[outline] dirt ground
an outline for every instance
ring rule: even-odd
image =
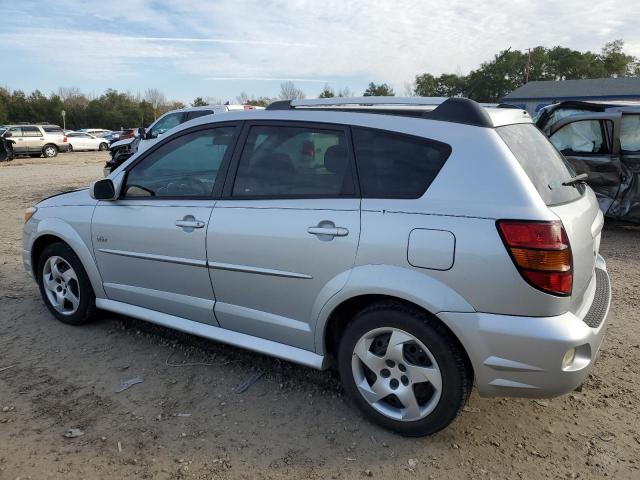
[[[131,319],[110,314],[84,327],[72,327],[56,322],[43,306],[36,287],[23,271],[20,257],[23,210],[41,198],[61,190],[82,187],[100,176],[106,153],[67,153],[52,159],[22,159],[0,164],[0,375],[0,479],[98,478],[219,479],[304,478],[314,479],[385,478],[487,478],[504,479],[593,478],[640,479],[640,227],[607,224],[601,246],[612,276],[614,301],[608,334],[595,370],[581,391],[550,400],[483,399],[474,392],[464,412],[448,429],[430,438],[406,439],[378,428],[364,419],[344,397],[336,376],[164,329]],[[235,393],[234,388],[257,372],[263,376],[244,393]],[[120,381],[142,375],[144,382],[116,394]],[[84,435],[68,439],[63,434],[70,428],[80,428]]]

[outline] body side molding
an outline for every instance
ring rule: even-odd
[[[97,298],[95,303],[98,308],[129,316],[205,338],[217,341],[271,356],[279,358],[310,367],[321,370],[328,367],[328,361],[326,357],[307,350],[289,346],[276,342],[186,319],[158,312],[148,309],[112,300]]]

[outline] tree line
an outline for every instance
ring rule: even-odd
[[[599,53],[582,52],[558,46],[551,48],[539,46],[527,51],[514,50],[509,48],[498,53],[494,57],[466,75],[459,73],[447,73],[436,76],[429,73],[418,74],[413,81],[405,85],[403,95],[436,96],[442,97],[463,96],[482,102],[500,102],[503,97],[528,81],[537,80],[562,80],[630,76],[640,76],[640,61],[635,57],[624,52],[624,44],[621,39],[606,43]],[[27,95],[23,91],[0,88],[0,124],[15,122],[46,122],[62,125],[61,111],[66,111],[66,128],[71,129],[94,127],[116,129],[149,125],[157,117],[167,111],[185,107],[182,102],[167,100],[166,96],[157,89],[151,88],[136,94],[109,89],[97,98],[84,94],[77,88],[62,88],[48,96],[37,90]],[[304,99],[306,94],[291,81],[281,83],[278,98],[249,96],[245,91],[236,97],[235,102],[245,105],[266,106],[278,99]],[[362,95],[366,96],[395,96],[395,90],[386,83],[370,83]],[[318,98],[349,97],[355,94],[348,88],[336,90],[327,83],[319,93]],[[197,106],[223,103],[219,97],[196,97],[190,105]]]

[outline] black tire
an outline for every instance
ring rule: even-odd
[[[103,142],[104,143],[100,143],[99,147],[99,151],[104,151],[108,150],[108,144]]]
[[[71,143],[70,145],[69,143],[67,152],[73,152],[73,147]]]
[[[401,435],[413,437],[431,435],[445,428],[454,420],[466,403],[472,389],[473,373],[467,357],[461,345],[448,329],[428,313],[404,304],[390,301],[371,305],[356,315],[344,330],[338,349],[338,368],[345,391],[364,413],[376,423]],[[421,419],[414,421],[405,421],[393,419],[381,413],[370,405],[357,388],[352,369],[352,356],[358,340],[365,334],[379,328],[390,328],[399,329],[415,337],[427,347],[435,359],[440,370],[442,381],[442,389],[440,398],[433,411]]]
[[[38,259],[37,266],[37,279],[41,295],[45,304],[54,317],[64,323],[72,325],[81,325],[87,323],[94,317],[96,312],[95,297],[89,278],[81,262],[73,250],[65,243],[60,242],[51,244],[45,248]],[[70,265],[76,273],[79,292],[79,305],[75,313],[68,315],[63,314],[56,310],[46,294],[45,289],[43,275],[44,268],[47,260],[52,257],[60,257]]]
[[[45,158],[52,158],[57,156],[58,154],[58,149],[56,145],[52,144],[48,144],[43,147],[42,152],[42,156],[43,154]]]

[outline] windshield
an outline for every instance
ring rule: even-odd
[[[568,202],[578,199],[584,191],[584,185],[580,183],[569,186],[562,185],[577,174],[572,167],[554,147],[539,129],[532,124],[517,124],[496,128],[497,132],[515,156],[542,198],[547,205],[554,205]]]

